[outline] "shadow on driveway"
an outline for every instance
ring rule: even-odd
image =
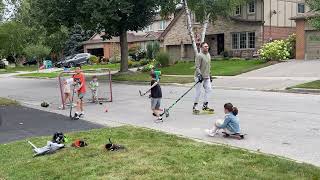
[[[0,106],[0,143],[6,143],[12,141],[20,140],[35,136],[40,136],[53,135],[55,132],[60,131],[64,133],[75,131],[89,130],[92,129],[103,128],[103,126],[85,121],[81,120],[74,121],[65,116],[57,114],[34,109],[21,106]]]

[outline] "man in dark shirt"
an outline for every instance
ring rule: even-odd
[[[156,80],[156,75],[155,73],[151,73],[151,79],[152,77],[151,84],[151,96],[150,94],[151,100],[151,108],[153,112],[153,115],[157,117],[157,121],[162,121],[162,117],[160,115],[160,107],[162,95],[161,87],[160,86],[159,81]]]

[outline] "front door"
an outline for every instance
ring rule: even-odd
[[[219,56],[224,50],[224,34],[218,34],[217,37],[217,50]]]

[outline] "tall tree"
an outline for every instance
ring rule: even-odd
[[[306,1],[312,11],[313,11],[319,15],[320,13],[320,1],[318,0],[308,0]],[[310,20],[310,22],[315,28],[320,29],[320,16],[316,17],[310,18],[309,22]]]
[[[28,43],[32,43],[33,42],[33,38],[30,34],[30,29],[22,24],[14,21],[10,21],[4,23],[0,25],[0,51],[3,56],[10,56],[14,58],[16,65],[17,63],[18,57],[19,57],[23,54],[23,50]]]
[[[29,58],[35,58],[37,61],[38,69],[39,71],[39,65],[42,60],[51,53],[51,48],[41,44],[32,44],[25,47],[23,51],[25,55]]]
[[[92,31],[85,31],[80,25],[76,24],[70,31],[69,36],[65,44],[64,52],[66,55],[70,55],[81,52],[83,50],[83,46],[82,43],[87,40],[93,35]]]
[[[121,58],[121,64],[120,71],[124,72],[128,71],[128,54],[127,31],[136,31],[141,30],[145,27],[150,24],[157,13],[158,7],[161,3],[165,3],[166,0],[121,0],[60,0],[34,0],[31,4],[34,10],[34,17],[45,26],[50,29],[64,25],[68,27],[72,27],[77,23],[87,30],[92,30],[98,33],[105,32],[103,38],[109,39],[115,36],[120,36]]]

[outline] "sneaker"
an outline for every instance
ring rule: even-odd
[[[205,131],[210,137],[214,137],[216,133],[215,133],[210,129],[206,129]]]
[[[74,114],[73,120],[74,119],[75,120],[79,120],[80,116],[77,112]]]
[[[82,112],[79,114],[79,118],[84,116],[85,115],[84,112]]]
[[[157,123],[163,122],[163,120],[161,116],[159,117],[154,121]]]
[[[202,109],[203,111],[214,112],[214,109],[213,108],[209,108],[208,106],[208,102],[206,102],[205,104],[204,102]]]

